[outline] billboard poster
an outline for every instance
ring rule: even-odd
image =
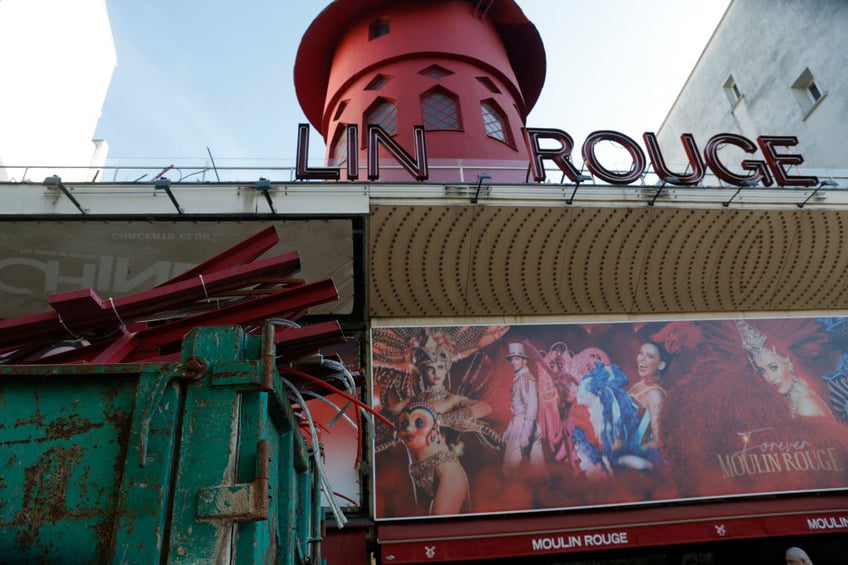
[[[384,327],[372,329],[372,364],[375,407],[395,423],[394,431],[384,427],[375,439],[373,488],[376,519],[536,511],[843,489],[848,485],[848,318],[773,318],[590,324],[423,327]]]
[[[301,257],[302,277],[311,282],[332,277],[339,293],[339,301],[309,309],[311,314],[351,314],[354,300],[354,245],[352,221],[347,219],[297,219],[276,221],[162,222],[129,221],[43,222],[4,222],[0,234],[0,318],[11,318],[51,309],[47,300],[51,294],[91,287],[103,299],[114,298],[145,290],[161,284],[272,225],[277,231],[279,242],[262,257],[297,251]]]

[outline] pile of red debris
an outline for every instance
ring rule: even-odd
[[[179,276],[151,289],[118,298],[101,299],[91,288],[53,294],[49,297],[50,311],[0,321],[0,364],[67,364],[160,363],[179,359],[181,340],[193,327],[241,325],[248,333],[259,333],[267,320],[275,321],[278,364],[288,366],[300,359],[314,355],[321,348],[344,342],[344,336],[338,322],[332,321],[302,327],[296,323],[311,307],[336,300],[338,296],[333,282],[328,279],[310,283],[292,276],[300,270],[300,259],[296,251],[264,259],[258,259],[279,241],[276,230],[271,226]]]
[[[338,300],[338,292],[330,279],[309,283],[293,277],[300,269],[300,258],[296,252],[260,259],[279,239],[275,229],[270,227],[179,276],[151,289],[117,298],[102,299],[90,288],[53,294],[48,301],[53,310],[0,321],[0,365],[30,365],[170,363],[180,361],[182,341],[189,331],[198,327],[240,326],[247,334],[258,335],[274,343],[273,351],[279,375],[288,388],[292,408],[311,447],[326,495],[340,525],[344,518],[323,473],[316,429],[319,423],[313,421],[306,403],[311,398],[320,397],[356,428],[361,447],[361,411],[392,425],[358,399],[357,389],[364,384],[361,370],[347,368],[338,356],[318,354],[320,349],[343,343],[346,339],[337,321],[302,326],[297,322],[311,307]],[[339,394],[345,402],[340,408],[324,396]],[[357,466],[362,452],[357,451]]]

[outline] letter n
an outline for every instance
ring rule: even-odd
[[[369,124],[368,129],[368,143],[367,147],[368,165],[368,180],[379,180],[379,161],[378,148],[380,144],[392,155],[403,168],[419,181],[428,180],[428,165],[427,160],[424,127],[419,125],[413,127],[413,132],[415,151],[415,157],[410,156],[386,131],[376,124]]]

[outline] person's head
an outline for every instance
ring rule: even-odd
[[[637,368],[639,377],[643,379],[661,376],[666,369],[668,361],[666,352],[662,346],[652,341],[648,341],[642,344],[637,354]]]
[[[782,394],[788,394],[792,387],[796,378],[794,368],[790,359],[777,351],[775,345],[766,346],[767,336],[743,320],[737,320],[735,323],[740,335],[743,347],[747,350],[750,363],[759,375],[769,384]]]
[[[526,366],[528,357],[525,352],[524,345],[521,343],[510,343],[508,346],[508,352],[506,359],[511,363],[514,370],[517,371]]]
[[[447,386],[449,377],[450,365],[451,360],[448,353],[444,348],[438,347],[434,349],[422,347],[418,347],[413,354],[414,363],[421,376],[421,386],[425,389],[437,386]]]
[[[569,368],[570,352],[569,352],[566,344],[562,342],[556,342],[551,347],[546,359],[552,370],[559,372],[565,371]]]
[[[767,383],[771,385],[781,394],[788,394],[793,385],[795,378],[794,368],[790,359],[780,354],[773,348],[763,347],[751,356],[751,362],[757,372]]]
[[[790,547],[785,554],[785,559],[786,565],[812,565],[810,558],[804,550],[798,547]]]
[[[420,451],[439,439],[439,432],[435,415],[429,407],[416,403],[405,408],[398,418],[397,436],[413,451]]]
[[[436,360],[419,365],[419,370],[422,375],[424,384],[426,388],[441,386],[444,386],[446,382],[448,374],[448,365],[442,360],[436,359]]]

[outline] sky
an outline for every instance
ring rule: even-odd
[[[303,33],[328,2],[323,0],[205,0],[202,4],[181,0],[106,0],[118,61],[94,137],[106,139],[110,147],[108,165],[164,165],[176,162],[208,164],[211,155],[217,166],[291,166],[295,161],[297,125],[307,121],[296,99],[293,83],[294,58]],[[528,117],[527,126],[559,128],[568,132],[579,146],[591,131],[610,128],[640,140],[644,131],[657,131],[727,7],[728,0],[516,0],[539,31],[547,52],[547,77],[538,102]],[[323,157],[324,145],[319,134],[313,131],[309,157]]]

